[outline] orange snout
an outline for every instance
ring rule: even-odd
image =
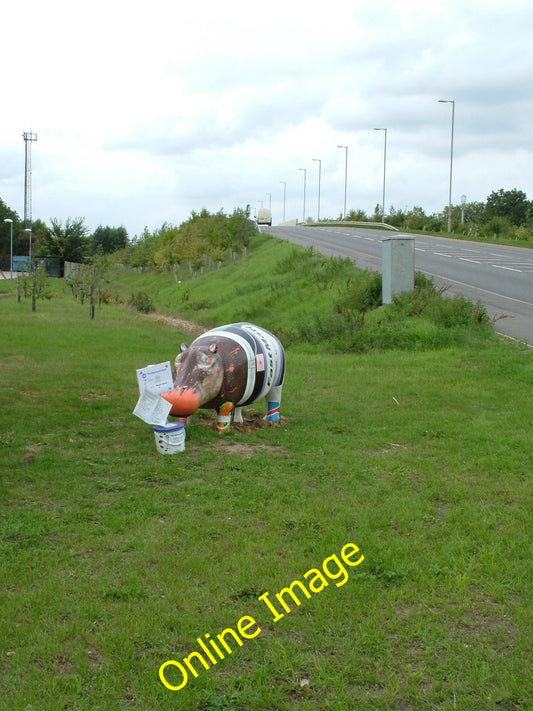
[[[160,394],[164,399],[171,403],[172,407],[170,414],[177,417],[183,417],[191,415],[200,407],[200,397],[198,393],[190,389],[180,392],[180,388],[174,388],[172,391]]]

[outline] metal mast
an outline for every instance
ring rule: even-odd
[[[24,195],[24,228],[31,227],[32,219],[31,183],[31,142],[37,141],[37,134],[32,132],[24,132],[23,137],[25,144],[25,172]]]

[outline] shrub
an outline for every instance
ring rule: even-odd
[[[481,235],[488,237],[504,237],[508,236],[513,232],[513,228],[509,220],[505,217],[495,216],[490,219],[481,229]]]
[[[515,228],[514,232],[514,236],[516,240],[526,241],[533,240],[533,232],[529,229],[523,226]]]
[[[296,274],[307,274],[315,265],[317,261],[321,258],[319,254],[313,247],[309,247],[304,250],[298,247],[293,247],[290,253],[278,261],[272,271],[273,275],[278,276],[285,274],[295,275]]]
[[[128,300],[128,305],[132,308],[140,312],[145,313],[149,313],[155,310],[153,303],[149,295],[144,292],[140,291],[139,292],[132,294]]]
[[[349,352],[363,352],[371,350],[400,349],[419,350],[443,347],[489,333],[490,320],[481,302],[474,303],[460,295],[449,298],[445,297],[442,290],[437,289],[432,281],[419,272],[415,273],[415,286],[412,292],[406,292],[394,298],[391,305],[381,306],[381,275],[367,271],[361,279],[348,286],[332,313],[322,317],[315,313],[296,322],[292,330],[286,337],[289,343],[323,344],[336,351]]]
[[[488,324],[490,320],[484,306],[479,302],[474,303],[461,295],[457,295],[451,298],[444,297],[443,292],[435,288],[431,281],[423,277],[411,292],[402,294],[394,298],[391,308],[393,313],[398,317],[409,318],[423,315],[424,318],[445,328],[475,324]]]

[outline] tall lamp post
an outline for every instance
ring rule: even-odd
[[[383,176],[382,199],[382,223],[385,224],[385,200],[386,178],[386,167],[387,145],[387,128],[374,128],[375,131],[384,131],[384,149],[383,172]]]
[[[268,194],[269,200],[269,209],[271,209],[271,193],[266,193],[267,196]]]
[[[286,217],[285,213],[286,203],[286,181],[280,181],[280,185],[281,184],[284,186],[283,193],[283,222],[285,222]]]
[[[32,229],[27,227],[24,231],[29,233],[29,255],[30,269],[31,269],[32,249]]]
[[[348,146],[338,145],[337,147],[345,150],[345,169],[344,192],[344,203],[343,218],[346,219],[346,208],[347,186],[347,175],[348,153]]]
[[[312,160],[316,162],[318,162],[318,197],[317,218],[317,222],[321,221],[320,220],[320,208],[321,186],[321,159],[317,159],[313,158]]]
[[[297,170],[303,171],[304,175],[303,190],[303,223],[305,223],[305,213],[306,193],[306,169],[304,168],[300,168]]]
[[[5,218],[3,222],[10,223],[10,279],[14,278],[13,277],[13,220],[10,218]]]
[[[452,183],[453,157],[454,135],[454,122],[455,100],[438,100],[439,103],[449,103],[452,105],[451,122],[451,139],[450,158],[449,181],[449,188],[448,211],[448,224],[447,228],[449,233],[451,233],[451,212],[452,210],[451,205]]]

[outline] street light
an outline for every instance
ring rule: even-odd
[[[24,231],[29,233],[29,256],[30,270],[31,268],[32,248],[32,232],[31,228],[26,228]]]
[[[346,219],[346,207],[347,185],[347,174],[348,152],[348,146],[338,145],[337,148],[345,149],[345,170],[344,193],[344,205],[343,218]]]
[[[306,169],[304,168],[300,168],[297,170],[303,171],[304,175],[303,190],[303,223],[305,223],[305,211],[306,191]]]
[[[286,197],[286,181],[280,181],[281,185],[282,183],[284,187],[283,198],[283,222],[285,222],[285,217]]]
[[[448,233],[451,233],[451,204],[452,182],[453,156],[454,134],[454,122],[455,100],[438,100],[439,103],[449,103],[452,105],[451,124],[451,138],[450,159],[449,182],[449,189],[448,212]]]
[[[466,195],[464,194],[462,195],[461,196],[461,224],[464,224],[464,214],[466,199]]]
[[[13,277],[13,220],[10,218],[5,218],[3,222],[10,223],[10,279],[14,278]]]
[[[375,128],[372,130],[379,131],[384,131],[384,150],[383,173],[383,179],[382,202],[382,223],[385,224],[385,197],[386,175],[386,166],[387,144],[387,128]]]
[[[320,202],[321,180],[321,159],[317,159],[313,158],[312,160],[316,162],[318,162],[318,199],[317,218],[317,222],[321,221],[320,220]]]
[[[268,194],[269,200],[269,209],[271,209],[271,193],[266,193],[267,196]]]

